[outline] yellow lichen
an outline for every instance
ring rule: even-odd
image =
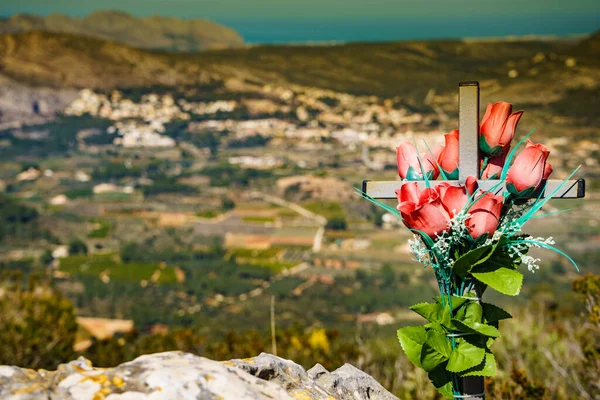
[[[208,382],[215,379],[213,376],[209,375],[205,375],[204,377],[207,382]]]
[[[93,396],[92,400],[105,400],[105,395],[99,391],[100,392],[95,393],[94,398]]]
[[[116,387],[120,388],[124,386],[125,385],[124,381],[121,377],[117,376],[114,376],[112,380],[112,382]]]
[[[293,397],[299,400],[312,400],[312,398],[310,395],[303,391],[300,391],[293,394]]]
[[[22,387],[18,389],[13,392],[14,395],[31,393],[32,392],[42,389],[38,383],[33,383],[32,385],[24,387]]]

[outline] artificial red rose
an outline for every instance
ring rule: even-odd
[[[465,182],[465,186],[469,195],[470,196],[471,196],[475,193],[478,188],[478,181],[476,177],[472,176],[468,176]]]
[[[526,148],[532,147],[536,147],[542,151],[546,154],[549,155],[550,152],[548,148],[544,145],[540,143],[536,144],[534,143],[530,140],[528,140],[526,146]],[[549,177],[553,170],[551,164],[547,161],[547,157],[546,159],[543,175],[542,179],[545,180]]]
[[[399,204],[409,201],[408,202],[418,203],[420,194],[420,190],[417,182],[409,182],[402,184],[401,188],[395,191]]]
[[[493,104],[488,104],[480,128],[479,148],[485,155],[492,156],[496,156],[507,151],[515,133],[516,127],[522,115],[523,111],[518,111],[512,114],[512,104],[505,102],[500,102]]]
[[[452,130],[451,132],[445,135],[445,146],[437,159],[439,165],[448,179],[456,180],[459,176],[458,164],[459,160],[459,134],[458,130]]]
[[[428,179],[436,179],[439,173],[436,163],[432,155],[426,152],[419,155],[414,145],[407,142],[396,148],[397,154],[398,173],[401,178],[411,180],[424,180],[422,171],[424,171]]]
[[[409,200],[399,204],[398,208],[405,224],[409,228],[422,232],[431,238],[435,238],[437,234],[447,231],[449,227],[448,223],[450,216],[443,205],[437,191],[432,188],[428,188],[421,191],[417,203]]]
[[[495,157],[491,157],[488,162],[483,171],[481,178],[484,179],[499,179],[505,163],[507,152],[505,152],[500,155]]]
[[[553,167],[551,165],[547,160],[546,162],[543,175],[543,180],[544,180],[548,179],[550,175],[553,171]]]
[[[549,175],[551,171],[551,166],[546,167],[549,151],[546,146],[529,141],[526,147],[515,159],[515,161],[508,171],[506,181],[508,191],[513,194],[520,197],[528,197],[537,189],[544,178],[545,172]]]
[[[446,210],[452,218],[462,210],[469,201],[469,194],[467,193],[467,189],[464,185],[458,186],[451,185],[447,183],[442,183],[436,186],[436,190],[440,197],[442,203]]]
[[[472,238],[476,239],[485,234],[492,235],[497,229],[503,205],[503,196],[495,195],[490,192],[486,192],[470,207],[469,212],[470,216],[465,222]]]

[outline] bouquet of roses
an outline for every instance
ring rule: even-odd
[[[522,111],[512,112],[512,104],[502,102],[488,105],[480,127],[479,146],[482,156],[479,177],[470,177],[463,183],[433,182],[439,175],[445,180],[458,179],[459,136],[457,129],[445,135],[445,146],[419,154],[415,144],[406,142],[397,148],[398,173],[404,181],[396,193],[399,204],[396,209],[361,192],[364,197],[401,219],[415,237],[408,242],[416,260],[433,269],[441,293],[434,302],[416,304],[410,308],[429,322],[423,326],[408,326],[398,330],[398,338],[408,358],[417,366],[424,369],[437,389],[448,398],[462,397],[461,378],[472,376],[494,376],[496,371],[496,362],[490,346],[499,335],[499,321],[511,317],[509,313],[492,304],[481,301],[482,294],[489,287],[503,294],[514,296],[520,292],[523,276],[518,269],[522,264],[534,273],[540,260],[527,254],[531,247],[545,248],[560,253],[577,267],[572,259],[554,247],[553,238],[535,238],[521,232],[522,227],[529,219],[544,216],[536,214],[542,207],[576,171],[551,193],[543,193],[547,179],[552,172],[552,167],[548,161],[549,151],[546,146],[529,141],[532,132],[525,136],[511,152],[510,148]],[[487,191],[477,187],[487,183]],[[526,148],[515,154],[524,143]]]

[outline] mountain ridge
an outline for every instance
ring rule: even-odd
[[[71,17],[64,14],[54,13],[44,17],[31,14],[17,14],[7,18],[0,18],[0,34],[40,31],[90,36],[96,38],[114,41],[138,48],[158,50],[167,50],[179,52],[193,52],[202,50],[244,47],[244,40],[235,30],[205,19],[184,20],[172,17],[165,17],[156,15],[148,17],[137,17],[122,11],[105,10],[95,12],[81,18]]]

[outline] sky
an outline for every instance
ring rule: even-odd
[[[588,33],[600,29],[600,0],[247,0],[6,0],[0,0],[0,15],[5,17],[18,13],[45,15],[57,12],[75,16],[84,16],[94,11],[110,9],[121,10],[139,16],[162,15],[187,19],[198,18],[210,19],[236,29],[248,42],[269,43],[315,41],[357,41],[393,40],[428,38],[475,37],[539,34],[545,35],[556,34],[562,35]]]

